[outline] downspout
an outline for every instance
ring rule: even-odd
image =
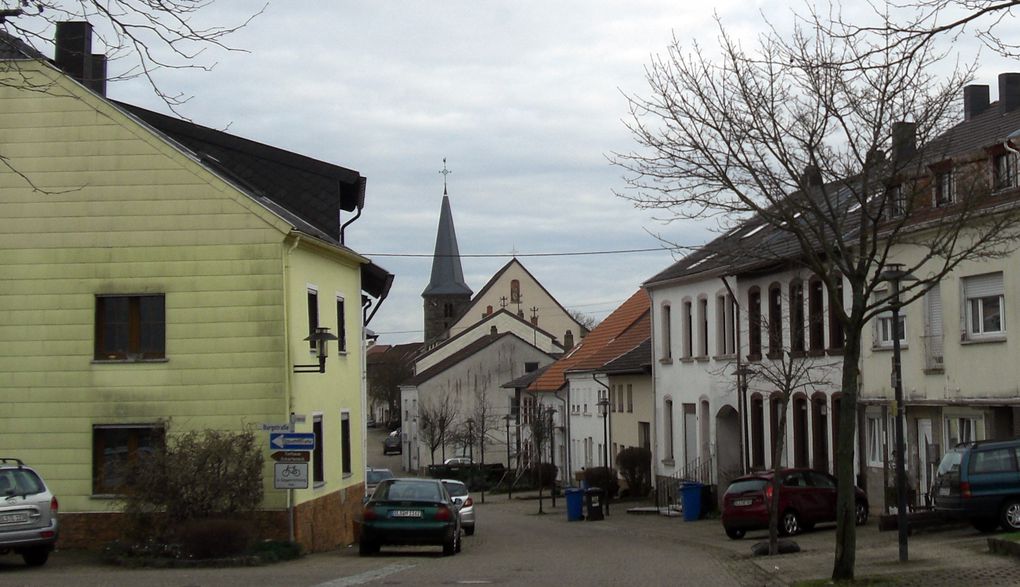
[[[741,428],[742,438],[741,448],[742,456],[743,472],[746,476],[750,470],[748,420],[747,414],[748,406],[746,387],[746,374],[744,381],[744,390],[741,387],[738,374],[737,390],[742,424]],[[741,366],[741,354],[740,331],[738,320],[740,313],[740,307],[739,300],[731,288],[725,276],[721,276],[720,278],[733,300],[736,311],[734,315],[734,349],[736,356],[736,367],[739,374]]]
[[[285,405],[285,410],[288,418],[288,422],[292,422],[293,406],[293,401],[291,383],[292,374],[290,365],[291,361],[291,349],[289,333],[289,298],[290,260],[293,252],[299,244],[301,239],[300,235],[294,234],[294,241],[290,248],[285,250],[282,261],[283,277],[283,306],[285,375],[284,379]],[[294,503],[294,491],[291,489],[286,492],[287,498],[288,526],[290,542],[295,542]]]
[[[362,212],[362,208],[360,205],[356,210],[356,214],[348,221],[341,224],[340,231],[340,244],[343,245],[345,244],[345,228],[357,220],[358,220]]]

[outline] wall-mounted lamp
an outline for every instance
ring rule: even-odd
[[[293,365],[293,373],[325,373],[325,369],[326,359],[328,355],[328,341],[333,340],[338,340],[338,337],[330,333],[328,327],[316,327],[314,332],[303,340],[315,343],[318,364]]]

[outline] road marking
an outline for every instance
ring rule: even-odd
[[[362,584],[413,568],[415,564],[396,563],[377,569],[372,570],[346,577],[341,577],[334,580],[316,585],[315,587],[343,587]]]

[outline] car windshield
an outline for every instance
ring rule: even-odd
[[[959,470],[960,464],[962,459],[963,451],[962,449],[953,449],[946,453],[940,463],[937,470],[937,475],[941,476],[942,475],[951,472],[955,472]]]
[[[468,495],[468,491],[466,487],[463,483],[452,483],[444,482],[444,485],[449,493],[453,497],[459,497]]]
[[[761,491],[766,486],[768,482],[766,479],[758,478],[733,481],[725,492],[728,494],[745,493],[755,491]]]
[[[398,480],[381,484],[374,494],[372,500],[385,500],[428,501],[434,502],[443,501],[441,489],[438,483],[426,481],[415,481]]]
[[[5,469],[0,471],[0,495],[31,495],[41,493],[45,491],[45,487],[41,480],[33,471],[26,469]]]
[[[367,471],[366,479],[369,484],[377,484],[384,480],[389,479],[394,477],[393,473],[387,469],[376,469]]]

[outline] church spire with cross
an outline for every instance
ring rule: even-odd
[[[470,304],[473,291],[466,283],[463,274],[447,185],[447,177],[452,171],[448,169],[444,157],[443,169],[439,171],[444,180],[444,190],[435,245],[430,282],[422,293],[424,301],[425,343],[447,337],[449,327],[460,317]]]

